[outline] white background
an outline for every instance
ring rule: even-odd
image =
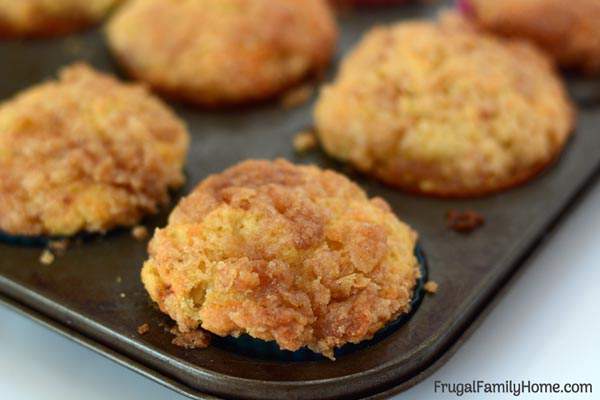
[[[467,382],[475,379],[502,382],[508,379],[528,379],[546,382],[592,382],[595,395],[523,395],[518,399],[600,399],[600,186],[598,184],[544,245],[540,252],[529,261],[522,273],[474,334],[445,365],[431,377],[398,397],[398,399],[457,399],[454,395],[434,394],[434,381]],[[162,387],[0,306],[0,398],[4,400],[137,399],[143,400],[162,399],[186,399]],[[461,398],[516,399],[510,395],[466,395]]]

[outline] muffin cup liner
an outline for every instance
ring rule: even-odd
[[[80,232],[72,236],[38,235],[27,236],[25,235],[13,235],[0,230],[0,242],[3,242],[12,245],[43,248],[48,246],[51,242],[67,240],[71,242],[87,242],[100,237],[105,237],[118,234],[122,232],[128,232],[128,230],[124,228],[117,228],[106,233]]]
[[[25,246],[38,247],[44,247],[48,245],[48,243],[52,241],[64,239],[63,237],[36,236],[12,235],[2,231],[0,231],[0,241],[13,245]]]
[[[244,356],[267,360],[291,362],[289,361],[327,361],[328,359],[322,355],[314,352],[306,347],[300,349],[296,351],[281,350],[275,341],[266,341],[252,337],[246,334],[242,334],[238,337],[228,336],[222,337],[213,335],[212,345]],[[427,280],[427,260],[421,247],[418,243],[414,250],[420,269],[420,275],[414,288],[410,312],[402,314],[378,331],[373,338],[356,344],[349,343],[334,350],[334,358],[338,358],[369,347],[388,337],[409,320],[419,307],[424,297],[424,284]]]

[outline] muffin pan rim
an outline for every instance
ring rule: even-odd
[[[96,319],[92,317],[102,317],[106,307],[110,310],[125,310],[126,306],[118,297],[110,304],[100,304],[101,308],[93,308],[97,313],[86,319],[92,324],[87,327],[81,327],[81,320],[70,318],[64,314],[65,307],[59,307],[52,313],[48,312],[50,300],[46,298],[46,304],[36,304],[36,297],[24,298],[27,288],[6,277],[4,268],[9,269],[8,261],[0,261],[0,298],[8,293],[13,302],[16,301],[29,309],[29,314],[35,318],[35,314],[43,313],[62,327],[62,333],[68,336],[76,334],[86,338],[88,346],[114,359],[116,353],[124,360],[119,362],[147,376],[186,395],[197,398],[205,398],[207,392],[231,396],[257,398],[261,392],[271,397],[285,393],[286,388],[300,390],[292,396],[306,398],[312,393],[326,393],[327,388],[333,387],[340,396],[355,398],[362,396],[378,395],[387,392],[405,388],[424,378],[441,359],[445,360],[465,335],[485,313],[486,305],[495,295],[498,289],[509,276],[522,264],[522,260],[536,248],[547,231],[547,226],[552,225],[554,218],[563,215],[564,210],[569,208],[577,194],[590,185],[600,169],[600,161],[593,154],[591,160],[578,160],[583,157],[576,153],[585,150],[580,147],[591,144],[596,148],[600,148],[598,139],[594,141],[588,136],[595,135],[600,117],[591,118],[589,109],[582,109],[585,120],[581,129],[587,132],[575,132],[575,143],[571,143],[565,150],[565,157],[544,174],[525,186],[511,190],[499,196],[493,196],[470,203],[461,201],[445,200],[441,201],[405,195],[389,190],[375,182],[358,177],[358,183],[368,190],[370,194],[384,192],[391,194],[388,199],[402,219],[424,234],[421,237],[423,246],[427,251],[431,278],[441,283],[439,294],[427,296],[411,321],[410,327],[421,325],[413,318],[417,317],[423,322],[422,316],[436,308],[442,309],[440,303],[448,293],[460,288],[455,281],[444,280],[443,269],[449,267],[444,263],[440,263],[440,257],[449,254],[442,251],[443,244],[439,238],[446,238],[451,243],[460,242],[462,250],[468,253],[469,243],[477,240],[491,230],[497,229],[499,224],[498,214],[494,214],[494,206],[489,213],[486,205],[503,202],[505,198],[514,201],[525,197],[532,192],[546,191],[551,196],[558,185],[561,190],[555,192],[557,198],[550,200],[550,210],[544,210],[541,220],[538,214],[533,215],[536,223],[528,230],[519,231],[511,243],[510,251],[501,254],[492,265],[481,265],[482,261],[470,263],[474,274],[486,273],[487,278],[472,288],[469,296],[463,297],[460,304],[468,306],[468,316],[464,316],[464,310],[453,311],[447,314],[433,313],[440,319],[446,319],[445,324],[432,335],[427,335],[427,340],[422,342],[421,346],[412,348],[385,364],[377,365],[377,367],[368,369],[357,373],[323,379],[285,381],[278,379],[281,375],[273,372],[273,381],[233,376],[201,367],[185,360],[175,352],[166,352],[157,348],[152,341],[153,332],[141,338],[135,332],[135,325],[130,326],[131,330],[113,330],[101,324],[102,319]],[[123,243],[126,232],[122,232],[108,238],[103,244],[102,239],[69,250],[64,258],[58,257],[55,265],[44,267],[36,264],[41,249],[28,249],[29,258],[18,257],[25,252],[0,245],[0,251],[4,251],[6,256],[20,255],[12,260],[14,269],[11,273],[31,279],[34,284],[41,284],[42,293],[48,294],[52,288],[51,277],[44,275],[47,270],[60,277],[64,271],[66,262],[74,262],[76,267],[87,267],[86,255],[102,254],[101,251],[109,244],[108,249],[115,249],[115,252],[122,252],[125,257],[138,254],[126,249]],[[450,233],[444,228],[443,211],[451,207],[462,207],[467,204],[474,204],[475,208],[484,212],[489,221],[481,230],[466,238]],[[275,113],[271,114],[267,111],[265,115],[275,117],[274,122],[268,121],[280,135],[276,136],[278,143],[273,143],[274,148],[278,145],[286,151],[284,157],[293,161],[314,162],[322,166],[332,167],[326,160],[305,158],[290,156],[287,149],[291,149],[291,135],[295,133],[292,129],[302,129],[306,120],[297,116],[305,112],[301,106],[300,111],[290,110],[286,112],[286,119],[292,121],[286,124],[277,118]],[[149,310],[145,315],[154,315],[158,312],[149,307],[149,302],[145,302],[147,296],[143,296],[143,302],[128,290],[126,303],[136,311],[135,307],[141,307],[145,310]],[[208,167],[195,158],[191,158],[186,169],[194,171],[199,168],[204,175],[220,170],[224,166],[217,163]],[[439,204],[435,210],[440,211],[424,222],[414,215],[433,208],[416,207],[412,216],[415,199],[426,204]],[[23,46],[31,46],[35,51],[40,51],[39,58],[45,62],[44,56],[45,46],[52,48],[54,42],[26,42]],[[217,136],[212,134],[196,130],[192,135],[194,140],[201,139],[208,146],[206,151],[211,151],[211,141]],[[238,150],[234,147],[242,135],[237,135],[234,130],[224,132],[224,140],[231,141],[232,145],[229,151],[236,157]],[[406,339],[412,335],[420,335],[416,328],[396,334],[385,340],[389,342]],[[36,77],[56,72],[51,60],[49,66],[41,66],[29,73]],[[88,56],[94,64],[99,63],[104,68],[114,69],[107,63],[102,52],[97,56],[93,54]],[[330,370],[335,363],[326,363],[318,364],[313,362],[320,375],[323,370]],[[248,124],[249,135],[259,125],[251,117],[243,122]],[[193,118],[194,114],[191,110],[178,108],[183,119]],[[348,363],[348,359],[355,359],[353,354],[336,362],[340,367]],[[402,9],[403,17],[414,11],[415,7],[407,6]],[[86,318],[81,308],[73,308],[71,313]],[[367,358],[381,353],[377,347],[367,352]],[[267,150],[267,154],[259,153],[259,158],[277,158]],[[201,117],[213,122],[224,115]],[[232,392],[227,393],[218,389],[228,385],[232,386]],[[255,154],[248,153],[245,148],[242,155],[257,158]],[[20,87],[16,86],[9,90],[3,89],[4,93],[14,92]],[[127,246],[143,247],[145,245],[128,242]],[[135,265],[129,266],[134,269],[134,277],[139,271],[139,266]],[[191,185],[197,183],[198,170],[192,179]],[[259,107],[256,113],[263,117],[265,112]],[[193,354],[201,354],[204,350],[197,350],[196,353],[188,353],[193,360]],[[16,60],[11,57],[9,63],[19,62],[18,54]],[[169,340],[171,336],[166,333],[159,333]],[[235,119],[235,115],[228,114],[224,117]],[[0,46],[0,54],[6,50],[5,46]],[[573,168],[578,163],[585,166],[581,168]],[[74,299],[84,300],[87,298],[75,296]],[[264,132],[265,139],[269,139],[268,132]],[[97,284],[107,286],[106,282],[97,282]],[[149,321],[138,320],[137,325]],[[360,378],[356,385],[349,381],[356,380]],[[273,393],[265,392],[271,389],[278,391]],[[236,129],[237,122],[233,122],[232,128]],[[259,365],[259,362],[251,361],[252,365]],[[218,128],[221,124],[217,121],[214,125]],[[77,261],[78,254],[84,257]],[[590,133],[590,122],[594,131]],[[582,152],[584,157],[590,150]],[[555,183],[565,183],[564,187]],[[152,324],[153,331],[158,329]],[[104,335],[110,331],[113,335]],[[397,347],[390,346],[394,351]],[[382,11],[379,16],[385,16]],[[551,214],[549,220],[546,214]],[[498,269],[498,264],[508,264],[502,265]],[[364,358],[356,357],[359,361]],[[10,81],[3,84],[10,85]],[[98,327],[103,329],[94,331]],[[137,321],[128,321],[133,324]],[[451,319],[459,316],[457,320]],[[83,38],[88,38],[84,33]],[[408,200],[408,205],[403,202]],[[124,284],[129,283],[124,279]],[[145,348],[144,352],[138,351]],[[283,114],[280,110],[277,114]],[[247,384],[247,387],[240,387]]]

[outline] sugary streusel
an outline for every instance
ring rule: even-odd
[[[110,46],[117,59],[136,78],[146,81],[156,89],[177,98],[205,105],[217,105],[246,102],[270,97],[298,82],[308,74],[324,69],[332,56],[337,36],[337,28],[333,15],[324,0],[133,0],[121,9],[109,24],[108,33]]]
[[[42,36],[68,33],[99,21],[111,8],[122,0],[0,0],[0,37]]]
[[[573,127],[573,111],[562,84],[546,57],[527,43],[501,40],[478,32],[456,15],[447,15],[439,22],[413,21],[373,29],[344,61],[336,81],[322,90],[315,112],[317,130],[325,150],[334,157],[351,163],[360,170],[370,173],[390,184],[412,191],[443,196],[465,196],[480,195],[509,187],[531,178],[559,155]]]
[[[62,70],[58,80],[41,84],[25,91],[0,106],[0,230],[17,235],[71,235],[79,231],[102,232],[119,225],[134,225],[145,214],[154,212],[169,199],[168,189],[180,186],[184,180],[182,169],[188,145],[188,136],[185,126],[164,104],[140,86],[124,84],[83,64],[78,64]]]
[[[592,74],[600,74],[600,1],[596,0],[474,0],[462,0],[463,10],[472,20],[485,29],[504,35],[529,39],[533,41],[551,55],[561,66],[569,68],[576,68]]]
[[[397,218],[382,198],[369,199],[359,187],[341,175],[311,166],[298,166],[280,160],[274,161],[248,161],[208,178],[175,208],[166,228],[157,230],[149,246],[150,257],[142,269],[142,279],[152,299],[175,320],[183,333],[200,327],[221,336],[247,333],[262,340],[275,340],[282,349],[293,350],[306,346],[329,357],[333,357],[333,349],[349,342],[356,343],[369,338],[389,321],[409,310],[412,293],[419,271],[414,253],[416,234]]]

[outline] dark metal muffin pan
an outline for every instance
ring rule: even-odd
[[[398,214],[418,231],[429,263],[429,274],[441,287],[437,294],[426,297],[413,317],[393,334],[367,348],[341,357],[336,361],[283,362],[254,359],[213,346],[203,350],[185,350],[171,344],[171,335],[158,326],[171,323],[149,301],[140,281],[139,272],[146,255],[146,244],[133,239],[127,230],[113,232],[104,237],[92,237],[74,246],[49,266],[39,264],[41,248],[0,242],[0,301],[124,365],[193,398],[282,399],[350,399],[387,396],[407,388],[425,377],[448,358],[500,288],[555,224],[577,197],[594,179],[600,167],[600,111],[598,82],[570,76],[570,88],[581,107],[577,131],[555,166],[530,183],[498,195],[472,200],[443,200],[408,195],[356,174],[317,151],[301,156],[294,154],[291,141],[297,132],[311,125],[311,103],[286,111],[276,102],[222,111],[203,111],[179,105],[174,106],[188,124],[193,138],[187,166],[188,182],[183,194],[206,176],[247,158],[284,158],[301,163],[313,163],[349,174],[371,195],[378,195],[388,200]],[[94,30],[79,35],[49,40],[0,42],[0,98],[5,99],[22,89],[53,76],[61,66],[83,58],[100,69],[119,73],[107,52],[100,30]],[[340,17],[343,31],[338,58],[371,26],[417,16],[432,16],[437,5],[415,5],[347,11]],[[475,209],[485,216],[486,225],[468,236],[448,230],[444,217],[448,209]],[[149,228],[164,225],[169,209],[145,222]],[[150,332],[142,336],[135,329],[144,322],[150,324]]]

